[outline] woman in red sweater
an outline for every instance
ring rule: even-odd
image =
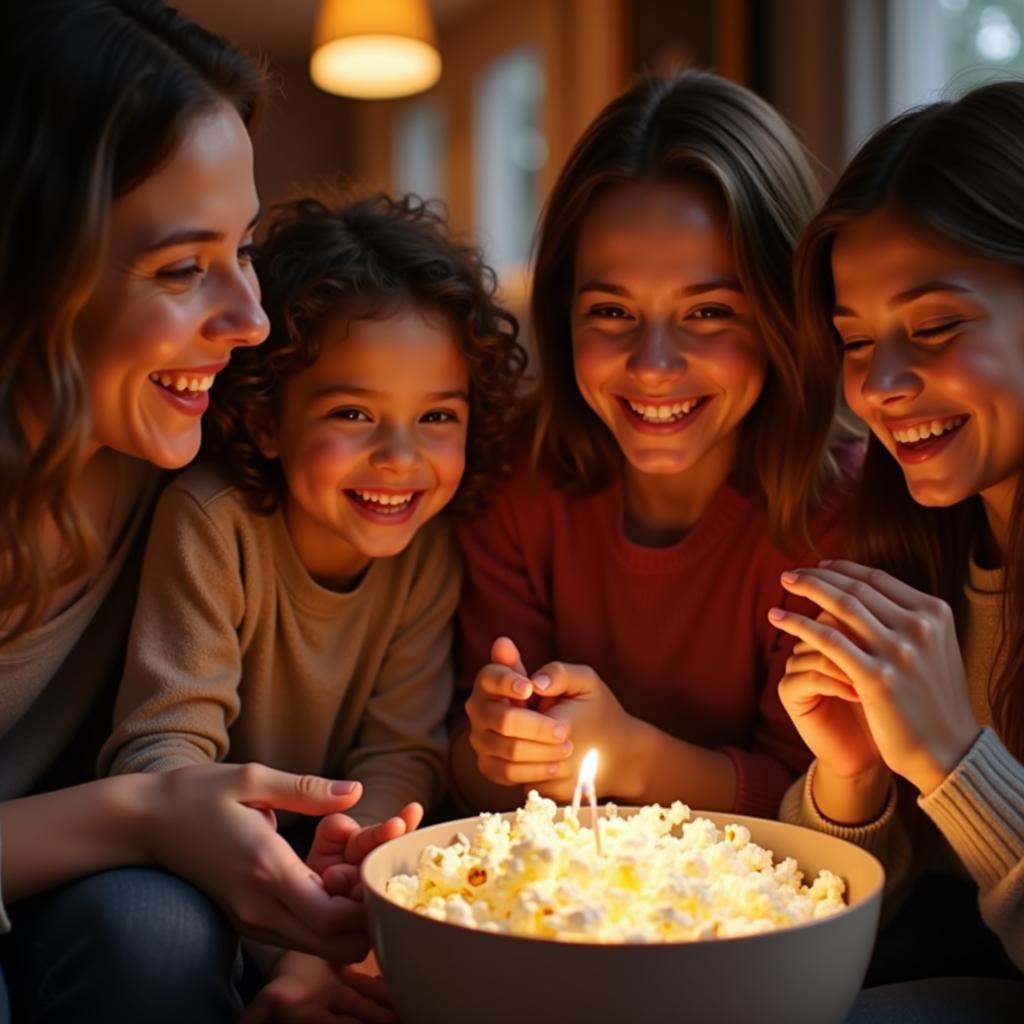
[[[816,205],[813,179],[800,145],[778,114],[750,92],[711,74],[689,72],[667,79],[648,78],[608,105],[579,140],[556,184],[541,223],[531,309],[542,374],[532,434],[487,513],[461,530],[468,572],[460,614],[461,668],[469,727],[452,737],[453,782],[468,804],[491,809],[519,804],[525,786],[562,801],[570,796],[582,754],[592,745],[601,751],[600,792],[633,803],[684,799],[696,807],[774,816],[785,788],[807,766],[808,754],[776,696],[790,645],[771,629],[766,611],[787,598],[778,580],[796,550],[835,551],[841,505],[839,458],[829,443],[834,391],[828,360],[796,350],[790,276],[795,239]]]

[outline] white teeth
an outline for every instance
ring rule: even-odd
[[[167,374],[154,371],[149,375],[150,379],[166,388],[180,392],[186,391],[197,392],[205,392],[211,389],[216,375],[208,375],[200,377],[187,377],[183,375],[179,375],[173,378]]]
[[[376,504],[392,507],[407,505],[412,499],[415,492],[408,492],[401,494],[374,492],[355,489],[355,492],[362,500]]]
[[[679,403],[669,403],[658,405],[639,403],[627,399],[627,403],[633,412],[650,422],[666,422],[680,418],[690,413],[694,407],[698,404],[698,400],[689,400]]]
[[[925,440],[931,437],[937,437],[962,425],[966,419],[965,415],[938,420],[938,419],[906,428],[891,431],[896,442],[907,444]]]

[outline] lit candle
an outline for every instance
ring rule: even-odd
[[[578,822],[581,799],[583,795],[587,796],[591,812],[591,822],[594,833],[596,848],[599,857],[602,853],[599,820],[596,799],[595,781],[599,758],[596,748],[591,748],[585,755],[582,761],[573,795],[572,808],[572,813]]]

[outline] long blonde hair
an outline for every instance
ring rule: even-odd
[[[35,0],[13,6],[3,25],[13,90],[7,94],[5,123],[0,138],[0,460],[0,619],[7,613],[6,637],[16,636],[40,622],[56,588],[91,571],[99,556],[99,542],[73,496],[91,436],[90,413],[75,337],[76,318],[91,295],[105,251],[111,203],[155,171],[172,153],[188,121],[220,100],[230,102],[249,126],[261,91],[260,74],[240,52],[156,0]],[[62,554],[56,569],[42,557],[41,525],[48,514],[58,530]],[[28,401],[43,430],[38,440],[27,437],[24,415]]]

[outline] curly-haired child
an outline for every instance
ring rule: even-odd
[[[514,318],[496,303],[494,276],[475,250],[453,241],[441,216],[417,199],[394,200],[381,195],[333,205],[307,197],[279,208],[255,260],[272,331],[264,345],[239,353],[217,378],[207,422],[210,462],[182,473],[165,491],[156,510],[111,738],[101,754],[101,768],[112,773],[162,771],[213,760],[256,761],[284,770],[360,780],[364,790],[349,831],[338,821],[327,843],[347,842],[350,864],[382,839],[418,824],[423,807],[440,794],[444,780],[444,722],[451,696],[451,620],[459,597],[460,563],[449,523],[439,512],[476,509],[500,467],[525,361]]]

